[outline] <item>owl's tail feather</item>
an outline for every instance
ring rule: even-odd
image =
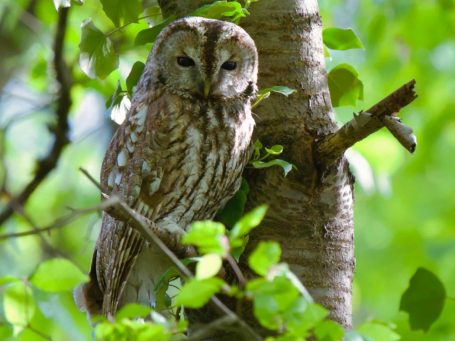
[[[103,293],[100,287],[97,279],[96,270],[96,264],[97,250],[95,249],[92,260],[91,269],[89,274],[90,280],[88,283],[84,283],[80,285],[75,289],[73,294],[75,302],[78,307],[82,312],[86,312],[89,319],[95,316],[102,315]]]

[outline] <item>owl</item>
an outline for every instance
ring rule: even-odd
[[[114,135],[104,159],[101,172],[101,184],[106,193],[119,196],[133,209],[153,222],[157,227],[175,235],[182,235],[193,221],[211,219],[239,188],[242,172],[251,154],[251,141],[254,125],[250,104],[256,93],[258,58],[254,41],[243,29],[232,23],[195,17],[188,17],[176,21],[165,28],[156,39],[133,97],[126,119]],[[124,304],[134,302],[155,307],[156,299],[153,289],[157,281],[172,264],[157,248],[144,240],[141,235],[126,223],[115,219],[104,213],[101,231],[94,251],[90,273],[90,282],[77,289],[75,296],[79,307],[90,315],[112,316]]]

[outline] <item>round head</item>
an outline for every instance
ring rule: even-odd
[[[213,98],[225,100],[253,95],[256,89],[258,61],[256,48],[253,40],[243,29],[232,23],[195,17],[188,17],[173,22],[162,31],[156,40],[147,64],[152,68],[151,72],[161,84],[177,95],[189,98],[195,97],[204,99]]]

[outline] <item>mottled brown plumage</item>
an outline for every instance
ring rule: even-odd
[[[163,30],[155,43],[136,91],[127,117],[114,136],[103,163],[100,182],[107,193],[120,195],[130,206],[162,228],[174,234],[182,234],[193,221],[213,218],[215,214],[238,189],[242,171],[250,156],[251,139],[254,123],[251,114],[251,101],[256,89],[257,55],[253,40],[239,26],[221,21],[198,18],[185,18],[175,22]],[[114,315],[118,307],[128,302],[138,302],[154,306],[153,285],[171,264],[156,247],[146,243],[138,233],[126,224],[105,214],[100,235],[95,250],[90,274],[91,281],[80,288],[76,295],[79,306],[90,314]]]

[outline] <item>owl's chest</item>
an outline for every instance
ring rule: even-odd
[[[237,189],[238,181],[244,166],[248,159],[253,123],[250,115],[242,115],[243,120],[232,116],[228,112],[218,111],[209,108],[200,117],[181,117],[170,126],[167,145],[163,153],[163,160],[165,160],[162,184],[162,191],[168,194],[162,204],[167,208],[166,217],[171,217],[175,221],[185,225],[196,219],[207,219],[212,217],[226,198],[232,196]]]

